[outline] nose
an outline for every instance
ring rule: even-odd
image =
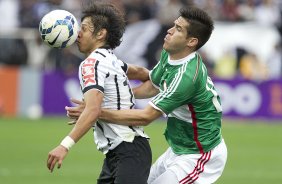
[[[168,29],[167,32],[168,34],[172,34],[173,32],[173,27],[172,27]]]
[[[80,38],[82,34],[80,29],[78,32],[78,38]]]

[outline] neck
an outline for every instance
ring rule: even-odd
[[[179,51],[181,50],[173,51],[167,51],[169,54],[171,60],[178,60],[184,58],[195,51],[191,50],[193,49],[182,49],[184,50]]]
[[[193,52],[184,52],[182,53],[169,53],[170,59],[173,60],[178,60],[184,58]]]

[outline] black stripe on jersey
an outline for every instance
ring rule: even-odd
[[[104,132],[103,128],[99,122],[98,120],[96,123],[96,124],[101,130],[103,132],[104,134]]]
[[[97,53],[103,56],[104,57],[106,57],[104,54],[98,51],[95,51],[95,53]]]
[[[97,89],[102,92],[104,93],[104,88],[98,85],[91,85],[93,86],[89,86],[85,88],[84,88],[82,92],[83,92],[83,94],[89,90],[92,89]]]
[[[97,60],[94,67],[95,75],[96,85],[99,85],[98,78],[98,68],[99,60]]]
[[[131,110],[134,106],[135,105],[133,101],[133,96],[134,96],[131,89],[130,90],[130,86],[128,85],[130,96],[131,94],[130,101],[132,104],[130,107]]]
[[[133,101],[133,96],[134,96],[131,89],[129,83],[128,86],[129,92],[131,96],[130,98],[130,102],[133,104],[130,106],[130,109],[133,109],[134,105],[135,105]],[[136,130],[132,127],[134,126],[129,126],[129,127],[132,131],[136,132]]]
[[[117,75],[115,75],[114,79],[116,88],[117,98],[117,109],[120,110],[121,108],[121,101],[120,96],[119,85],[117,79]]]
[[[128,70],[128,66],[127,63],[126,63],[122,61],[123,62],[123,66],[121,66],[122,69],[126,74]]]
[[[103,127],[101,125],[97,120],[96,125],[97,125],[99,129],[102,129],[100,130],[104,133]],[[109,138],[107,138],[108,144],[108,146],[111,146],[113,144],[111,143]]]
[[[113,144],[111,143],[109,138],[107,138],[109,148],[111,145]]]
[[[133,127],[134,126],[128,126],[133,132],[137,132],[136,131]]]

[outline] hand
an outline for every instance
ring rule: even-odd
[[[75,99],[72,98],[71,101],[72,102],[78,105],[76,106],[70,107],[66,106],[65,109],[67,112],[67,116],[72,119],[74,119],[74,120],[67,123],[70,125],[75,124],[80,115],[84,109],[85,107],[85,103],[86,102]]]
[[[68,150],[64,147],[61,145],[57,146],[56,148],[49,152],[47,162],[47,166],[50,171],[53,172],[53,170],[56,164],[58,163],[58,164],[57,168],[59,169],[62,165],[63,160],[67,154],[68,152]]]

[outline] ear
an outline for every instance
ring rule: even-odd
[[[194,37],[190,37],[189,39],[188,37],[187,46],[191,48],[192,47],[196,47],[198,43],[198,39]]]
[[[106,38],[107,30],[105,29],[101,29],[101,30],[97,32],[96,37],[97,39],[102,40]]]

